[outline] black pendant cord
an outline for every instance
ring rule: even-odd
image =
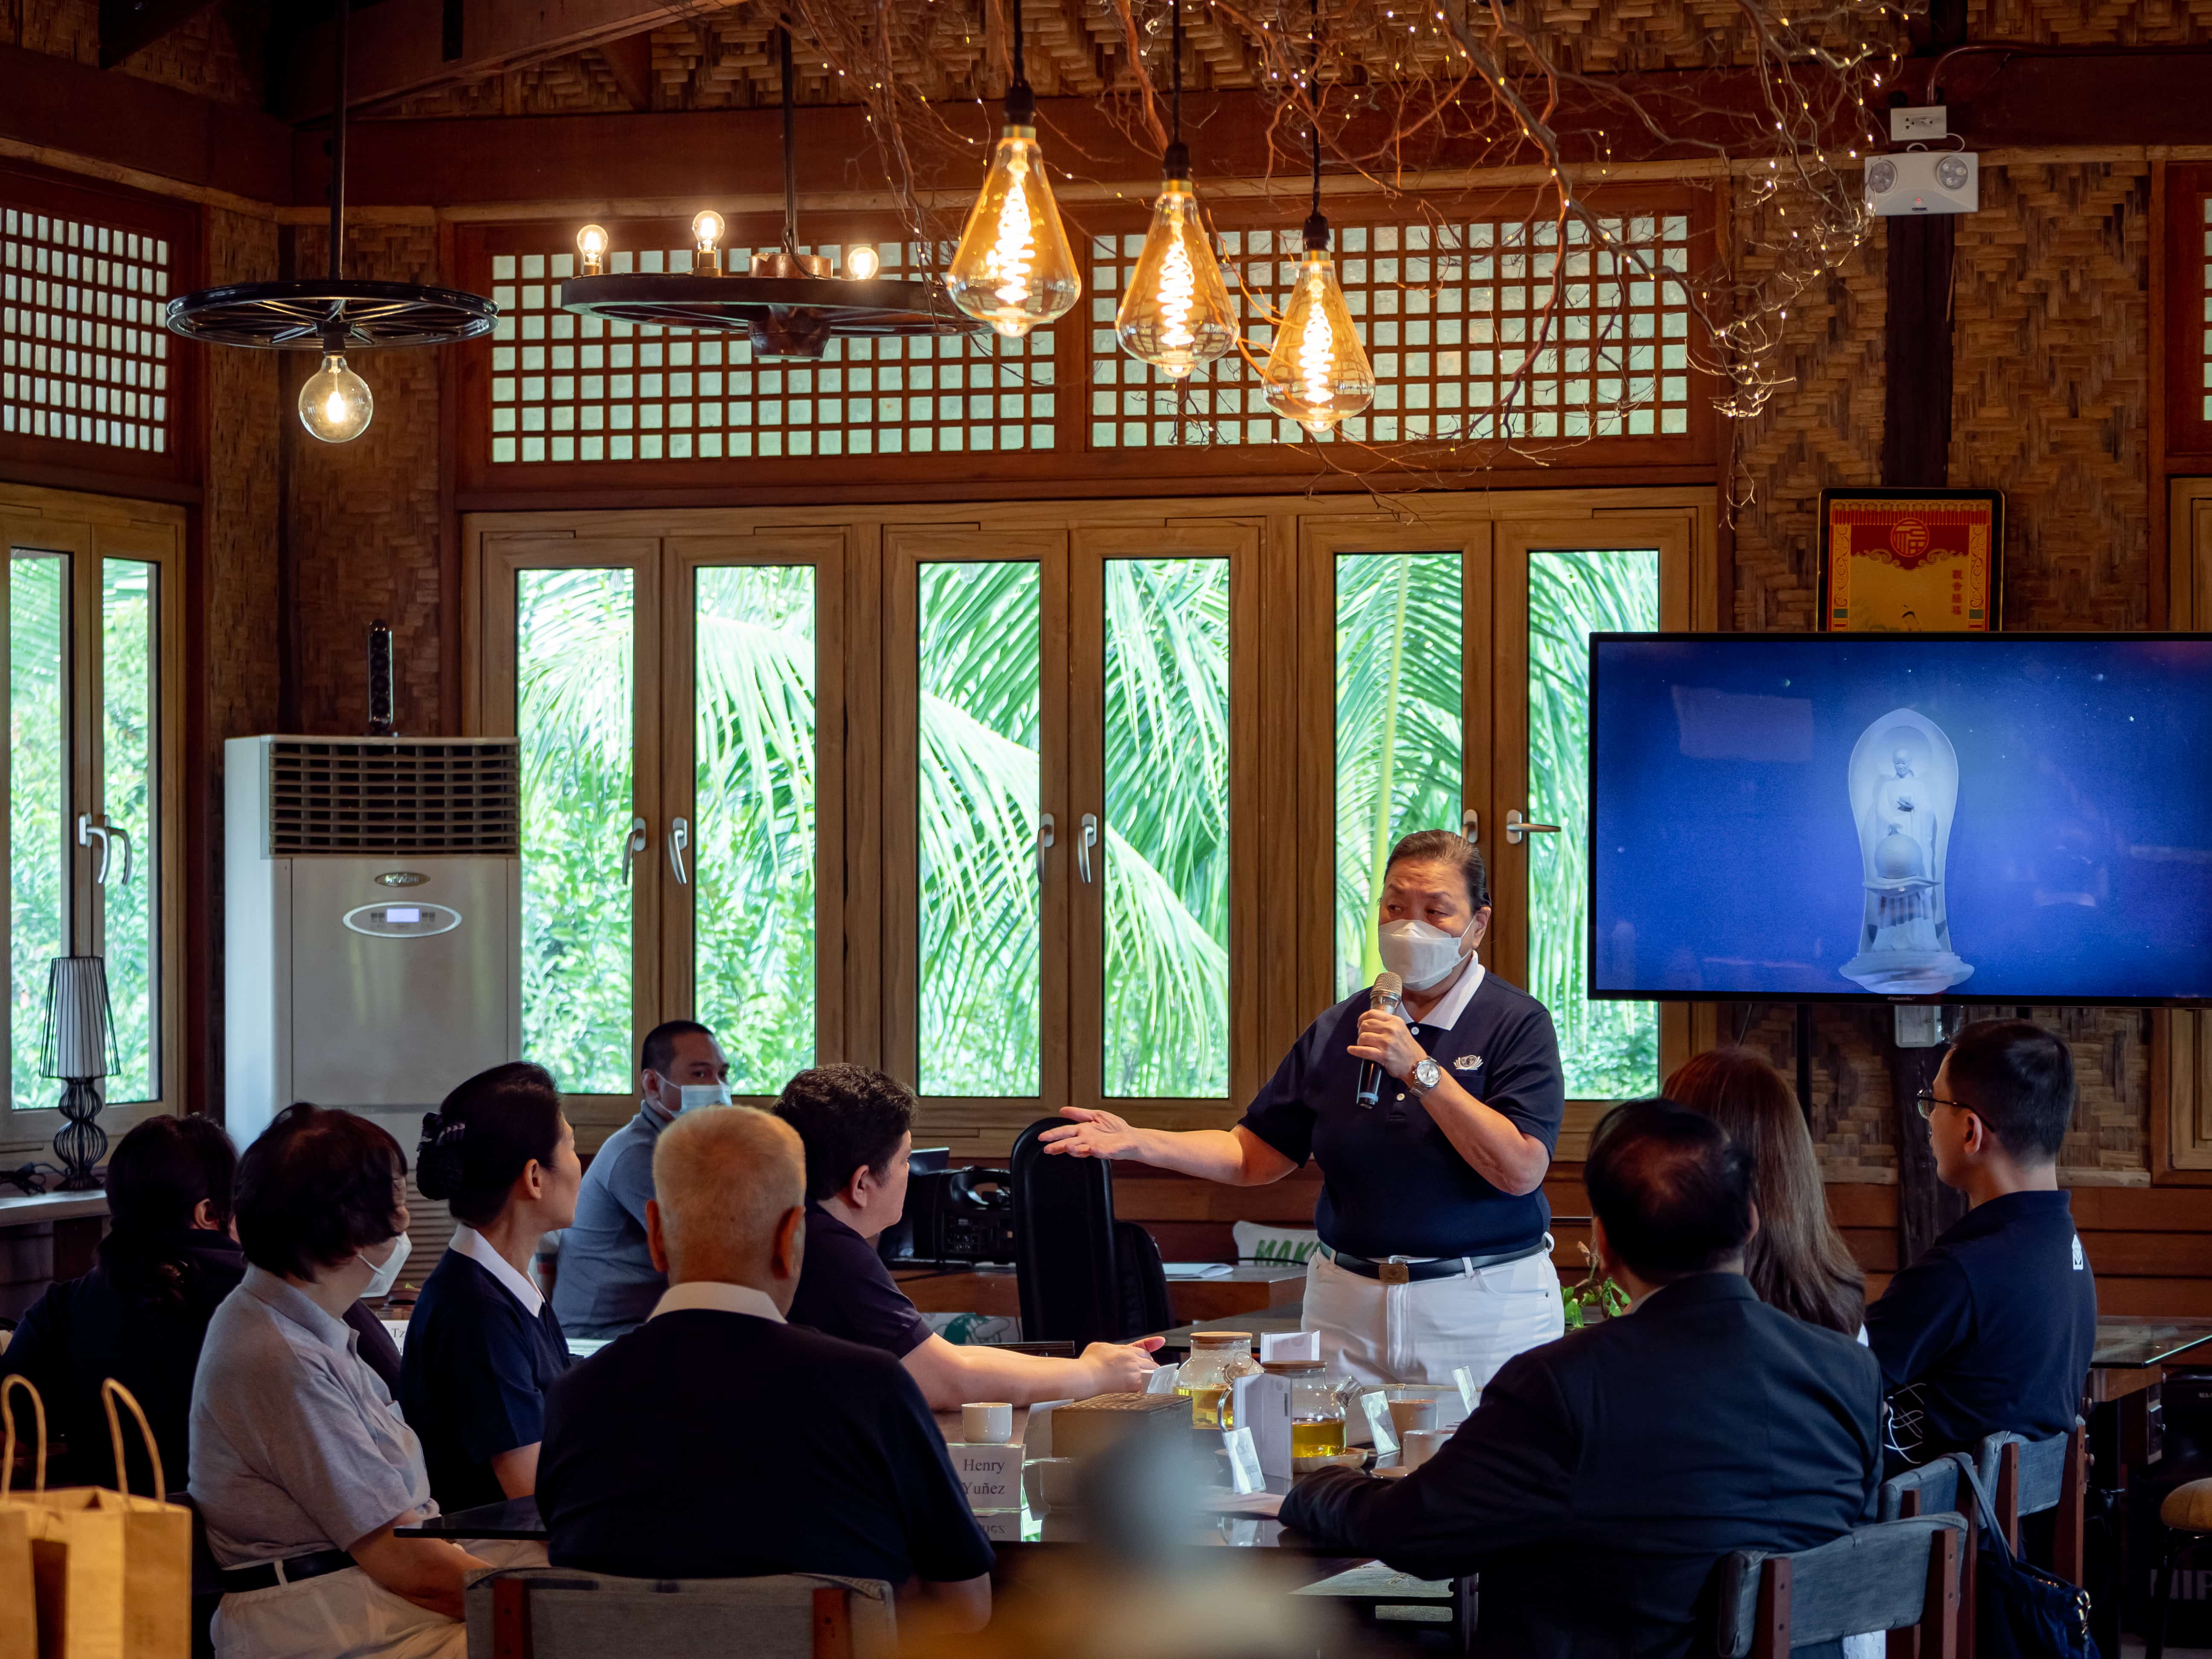
[[[783,251],[795,257],[798,252],[798,217],[796,182],[795,114],[792,33],[787,22],[780,33],[780,71],[781,88],[785,210]]]
[[[1319,0],[1311,0],[1312,53],[1307,86],[1310,107],[1310,135],[1312,175],[1311,213],[1304,226],[1304,246],[1308,252],[1328,250],[1330,241],[1330,229],[1321,206],[1322,182],[1322,155],[1318,127]]]
[[[1023,7],[1024,0],[1006,0],[1012,12],[1012,76],[1006,100],[1006,125],[1016,126],[1034,126],[1036,119],[1035,99],[1026,75]]]
[[[329,216],[329,273],[333,281],[342,278],[345,183],[345,151],[348,112],[349,27],[351,0],[338,0],[333,86],[334,108],[331,141]]]
[[[1165,158],[1164,171],[1166,177],[1188,179],[1189,175],[1188,152],[1181,137],[1181,118],[1184,38],[1180,0],[1171,0],[1171,142]]]

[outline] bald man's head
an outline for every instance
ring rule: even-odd
[[[787,1310],[797,1282],[805,1187],[805,1152],[799,1136],[790,1127],[765,1111],[740,1106],[687,1111],[659,1135],[653,1156],[653,1238],[672,1283],[706,1280],[750,1285],[765,1291]]]

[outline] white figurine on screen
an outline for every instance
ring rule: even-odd
[[[1965,981],[1974,970],[1953,951],[1945,894],[1945,867],[1959,785],[1959,764],[1954,749],[1941,728],[1913,709],[1899,708],[1869,724],[1855,745],[1847,767],[1847,783],[1862,854],[1864,908],[1857,954],[1840,969],[1843,975],[1876,994],[1932,995]]]

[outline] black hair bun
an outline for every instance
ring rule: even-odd
[[[417,1188],[427,1199],[441,1201],[449,1199],[463,1185],[464,1159],[462,1143],[466,1125],[461,1121],[449,1121],[436,1111],[423,1115],[423,1137],[417,1148],[416,1176]]]

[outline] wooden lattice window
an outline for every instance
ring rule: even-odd
[[[1042,328],[1018,340],[969,337],[832,340],[819,361],[755,361],[745,337],[645,326],[575,315],[560,309],[560,283],[578,268],[574,252],[493,254],[491,294],[501,313],[491,353],[489,413],[491,465],[1015,453],[1054,447],[1055,412],[1054,331]],[[615,250],[608,266],[615,273],[690,270],[690,248]],[[919,244],[878,243],[884,276],[902,276],[922,262]],[[803,250],[837,257],[842,250],[831,245]]]
[[[2154,275],[2154,294],[2163,287],[2162,343],[2158,366],[2166,416],[2166,471],[2173,475],[2212,472],[2212,165],[2164,164],[2162,170],[2165,189],[2153,197],[2163,216],[2164,256]]]
[[[185,481],[195,469],[198,446],[181,412],[192,408],[195,351],[167,333],[161,318],[169,298],[198,285],[198,240],[195,211],[186,204],[62,176],[25,164],[0,165],[0,456],[60,469],[139,480]]]
[[[1333,244],[1347,307],[1362,331],[1377,385],[1371,412],[1343,423],[1344,437],[1361,442],[1483,442],[1504,437],[1535,441],[1687,434],[1690,426],[1692,312],[1680,278],[1689,271],[1691,220],[1683,213],[1607,219],[1595,239],[1586,224],[1496,220],[1338,223]],[[1285,299],[1303,256],[1302,232],[1297,228],[1222,230],[1218,246],[1251,357],[1233,351],[1176,388],[1115,347],[1113,314],[1144,242],[1140,233],[1092,238],[1088,303],[1092,330],[1088,443],[1094,448],[1139,447],[1194,441],[1236,444],[1297,442],[1306,434],[1266,407],[1259,371],[1273,337],[1267,318]]]

